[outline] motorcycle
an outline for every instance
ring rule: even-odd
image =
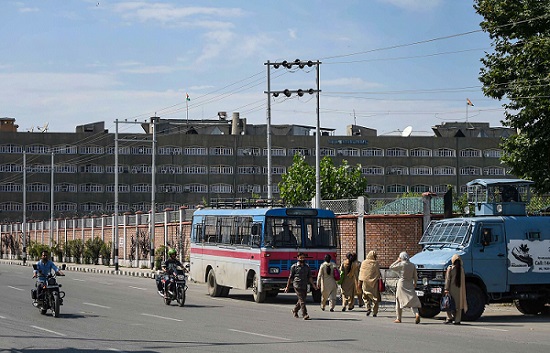
[[[63,299],[65,296],[65,292],[58,289],[63,286],[58,283],[56,278],[58,275],[57,273],[51,274],[47,274],[46,282],[37,282],[37,286],[41,286],[41,290],[39,295],[37,289],[31,289],[31,296],[33,300],[33,306],[37,307],[42,315],[46,314],[48,310],[52,310],[53,317],[59,317],[60,313],[60,306],[63,305]],[[36,264],[33,265],[34,270],[38,270]]]
[[[186,284],[186,272],[184,268],[179,266],[174,270],[170,270],[165,273],[160,277],[160,281],[165,289],[166,293],[159,291],[158,294],[162,296],[166,305],[170,305],[171,301],[176,301],[180,307],[184,307],[186,296],[186,291],[188,288]]]

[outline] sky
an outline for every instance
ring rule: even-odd
[[[491,48],[491,40],[479,27],[482,18],[474,12],[473,0],[408,0],[210,1],[166,0],[162,1],[70,0],[47,0],[21,1],[1,0],[0,8],[0,117],[15,118],[20,131],[74,132],[77,125],[105,120],[105,127],[113,133],[116,120],[144,121],[155,115],[164,119],[218,119],[218,112],[237,112],[251,124],[265,124],[267,120],[267,99],[271,100],[271,124],[297,124],[315,127],[317,120],[317,94],[272,97],[266,93],[269,80],[271,91],[316,89],[319,74],[319,118],[321,127],[335,129],[334,135],[346,135],[346,126],[354,124],[376,129],[379,135],[399,135],[410,125],[413,135],[432,135],[431,127],[446,122],[487,122],[500,127],[504,112],[501,102],[485,97],[478,77],[482,64],[480,60]],[[297,60],[321,62],[311,67],[273,68],[265,63]],[[136,124],[121,124],[120,132],[138,128]]]

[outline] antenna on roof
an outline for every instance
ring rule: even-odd
[[[409,137],[411,134],[413,129],[412,126],[408,126],[402,131],[401,136],[404,137]]]

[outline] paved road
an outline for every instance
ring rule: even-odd
[[[249,292],[232,290],[229,298],[212,298],[207,295],[205,285],[190,283],[185,307],[166,306],[155,290],[154,280],[142,277],[118,276],[102,273],[66,271],[66,276],[60,279],[67,294],[60,318],[42,315],[31,305],[30,290],[34,284],[30,268],[0,263],[0,352],[113,352],[279,352],[283,351],[318,352],[414,352],[433,353],[458,349],[462,352],[550,352],[550,321],[548,317],[530,317],[519,314],[514,308],[507,306],[490,307],[479,321],[458,326],[442,324],[443,318],[423,319],[420,325],[414,325],[411,312],[406,312],[403,324],[393,324],[393,312],[381,312],[378,318],[366,317],[363,309],[346,312],[324,312],[312,303],[308,303],[312,321],[291,318],[290,310],[295,300],[294,294],[282,294],[269,303],[255,304]]]

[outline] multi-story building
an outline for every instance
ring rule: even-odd
[[[113,213],[114,209],[115,181],[115,156],[118,157],[119,211],[149,211],[152,197],[152,121],[156,121],[155,190],[156,210],[208,203],[213,198],[267,198],[267,125],[250,125],[235,112],[230,120],[221,115],[219,120],[167,120],[156,118],[142,124],[144,133],[118,134],[119,152],[115,155],[115,133],[105,130],[104,122],[77,126],[75,133],[35,132],[19,132],[13,118],[0,118],[0,221],[22,221],[23,189],[26,186],[27,219],[46,219],[50,217],[50,206],[53,200],[55,218]],[[330,156],[337,167],[346,159],[350,165],[360,164],[369,184],[364,194],[373,197],[394,197],[406,192],[445,192],[449,185],[464,193],[467,181],[484,176],[503,178],[513,177],[500,161],[499,142],[515,132],[509,128],[490,127],[488,123],[445,123],[433,127],[434,136],[378,136],[376,130],[350,125],[346,136],[335,136],[333,129],[321,129],[320,144],[321,156]],[[308,163],[315,165],[315,127],[296,125],[271,125],[272,189],[274,199],[279,199],[278,185],[296,153],[304,155]]]

